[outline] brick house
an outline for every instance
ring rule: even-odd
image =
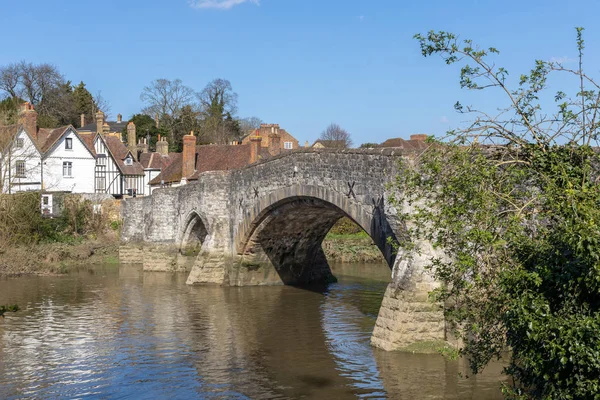
[[[388,139],[377,147],[394,148],[400,148],[408,150],[423,150],[429,146],[426,141],[428,135],[424,134],[414,134],[410,136],[410,141],[402,138],[396,138]]]
[[[242,145],[250,144],[250,138],[258,136],[262,138],[261,146],[265,148],[270,147],[270,135],[279,135],[280,139],[279,145],[281,150],[290,150],[299,148],[299,141],[284,129],[280,128],[279,124],[261,124],[260,128],[249,134],[242,139]]]

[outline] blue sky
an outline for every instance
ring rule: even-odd
[[[278,123],[302,142],[313,141],[329,123],[336,122],[350,132],[356,144],[421,133],[440,135],[464,120],[451,107],[457,100],[494,102],[495,96],[470,97],[458,86],[458,68],[448,67],[438,59],[422,58],[413,34],[430,30],[452,31],[486,46],[495,46],[502,51],[497,63],[505,66],[514,77],[531,67],[534,59],[562,58],[570,64],[576,56],[574,26],[584,26],[587,43],[586,64],[590,72],[597,74],[600,64],[600,28],[597,23],[600,1],[580,1],[575,8],[563,1],[539,0],[493,2],[472,0],[441,1],[363,0],[139,0],[107,0],[100,2],[69,0],[10,2],[5,0],[0,13],[0,65],[22,60],[54,63],[72,82],[84,81],[92,93],[99,91],[111,104],[112,116],[121,113],[127,118],[143,108],[139,96],[143,87],[156,78],[182,79],[185,84],[199,91],[213,78],[229,79],[239,96],[239,117],[256,116],[270,123]]]

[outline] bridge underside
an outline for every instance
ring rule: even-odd
[[[328,282],[334,279],[322,248],[322,242],[331,228],[344,214],[341,210],[322,201],[315,199],[299,199],[282,205],[270,212],[258,226],[245,247],[241,252],[237,272],[248,273],[244,269],[259,267],[264,270],[271,269],[275,271],[281,284],[298,285],[319,282]],[[240,274],[235,278],[239,280]]]

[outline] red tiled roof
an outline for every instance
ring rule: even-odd
[[[120,139],[114,136],[104,136],[103,138],[109,151],[113,157],[120,171],[125,175],[144,175],[144,170],[141,164],[134,160],[132,165],[125,165],[124,160],[130,152]]]
[[[94,142],[96,134],[94,133],[77,133],[78,135],[81,139],[84,144],[94,156],[95,157],[97,156],[94,145]]]
[[[400,148],[408,150],[422,150],[427,148],[430,145],[423,140],[407,140],[400,138],[393,138],[387,140],[378,147],[389,147]]]
[[[171,164],[177,156],[178,153],[170,153],[166,155],[161,154],[156,152],[150,153],[141,153],[139,161],[145,169],[156,169],[163,170]]]
[[[67,130],[70,126],[64,126],[52,129],[44,128],[38,128],[38,131],[36,137],[37,144],[42,153],[45,153],[52,148],[52,147],[62,136]]]
[[[189,177],[184,177],[190,180],[197,180],[201,173],[209,171],[222,171],[242,168],[250,163],[250,154],[251,144],[245,145],[204,145],[196,147],[196,159],[195,172]],[[182,178],[182,160],[181,153],[176,154],[180,156],[159,175],[150,182],[151,185],[156,185],[162,182],[166,183],[179,182]],[[267,148],[261,148],[259,157],[266,158],[270,156]]]
[[[172,160],[170,164],[157,176],[148,183],[154,185],[162,184],[160,182],[168,183],[177,182],[181,181],[182,177],[182,153],[171,153],[170,157]]]

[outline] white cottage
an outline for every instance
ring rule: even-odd
[[[72,126],[66,126],[54,129],[37,128],[37,114],[30,103],[23,103],[21,111],[21,124],[3,127],[0,133],[1,138],[0,142],[4,143],[0,157],[2,188],[3,193],[13,193],[25,191],[33,191],[85,193],[94,193],[94,173],[96,158],[92,147],[85,143]]]

